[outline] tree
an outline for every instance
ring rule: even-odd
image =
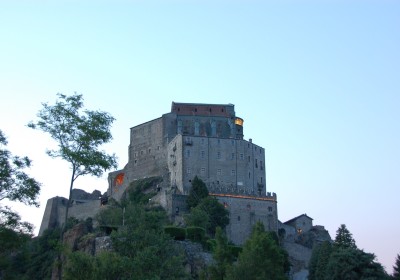
[[[220,227],[217,227],[216,232],[216,246],[213,252],[213,257],[215,261],[215,265],[210,266],[208,270],[209,272],[209,278],[212,280],[221,280],[225,279],[227,271],[228,271],[235,258],[229,246],[227,238],[223,231]]]
[[[40,190],[40,184],[23,170],[31,166],[31,160],[27,157],[22,157],[14,156],[6,149],[7,141],[2,131],[0,129],[0,203],[4,200],[21,202],[28,205],[40,206],[37,200]],[[30,223],[21,221],[21,217],[9,207],[0,205],[0,275],[9,263],[9,257],[10,253],[14,253],[21,248],[31,238],[33,227]]]
[[[337,234],[333,246],[328,242],[324,242],[314,249],[310,262],[309,268],[310,272],[309,277],[310,280],[320,280],[365,279],[389,279],[381,264],[375,261],[375,256],[357,248],[351,234],[344,224],[342,224],[337,231]]]
[[[192,186],[189,192],[187,199],[187,205],[190,210],[189,214],[185,216],[185,220],[188,225],[193,226],[203,227],[207,232],[210,236],[214,236],[216,229],[219,225],[223,230],[229,223],[229,213],[224,207],[215,197],[210,197],[206,186],[204,182],[196,176],[195,176],[192,182]]]
[[[187,203],[188,209],[190,209],[197,206],[203,198],[205,198],[209,195],[208,190],[204,182],[196,176],[195,176],[193,180],[192,181],[192,186],[190,190],[189,189],[189,194],[187,199]]]
[[[311,280],[321,280],[325,278],[326,272],[326,268],[329,261],[330,256],[332,252],[332,247],[331,242],[327,241],[324,241],[324,242],[320,244],[313,249],[312,254],[309,265],[309,274],[308,279]]]
[[[336,233],[336,237],[334,242],[335,246],[345,248],[353,248],[353,249],[357,248],[355,241],[352,236],[352,235],[348,229],[347,228],[345,224],[342,224],[338,229]]]
[[[115,155],[109,155],[98,149],[101,145],[107,143],[113,139],[109,128],[115,119],[106,112],[85,110],[81,112],[83,108],[83,99],[82,95],[76,93],[70,97],[63,94],[58,94],[58,99],[54,105],[43,103],[43,107],[37,115],[39,119],[37,122],[30,122],[27,126],[34,129],[38,129],[49,134],[58,144],[58,149],[54,150],[48,150],[47,153],[50,157],[63,159],[69,163],[72,170],[69,192],[69,198],[70,200],[74,182],[78,177],[87,174],[99,177],[107,170],[117,166]],[[65,225],[68,215],[69,204],[68,203],[65,215],[64,224]]]
[[[324,279],[328,280],[357,279],[387,279],[387,275],[384,270],[381,264],[374,261],[375,259],[374,254],[367,253],[359,249],[350,247],[337,247],[332,253],[330,257],[329,262],[327,265]]]
[[[125,208],[125,221],[123,226],[121,222],[117,231],[112,231],[111,236],[114,250],[118,257],[119,261],[112,261],[117,257],[113,255],[102,256],[105,258],[111,258],[111,262],[115,264],[116,271],[124,272],[119,278],[112,277],[106,278],[104,273],[100,274],[97,278],[106,279],[186,279],[187,276],[184,270],[182,252],[176,248],[171,241],[171,237],[164,233],[164,226],[168,224],[168,218],[164,209],[160,207],[151,207],[147,201],[139,199],[136,192],[131,192],[121,202],[121,206]],[[107,219],[113,218],[121,214],[101,214],[97,217],[102,217],[100,221],[100,226],[112,223],[117,225]],[[113,207],[108,207],[100,212],[116,212],[121,213],[121,208]],[[104,261],[105,267],[108,267],[108,261]],[[135,187],[141,188],[144,186],[140,184]],[[141,183],[146,184],[145,180]]]
[[[238,258],[237,264],[232,267],[228,272],[226,279],[233,279],[276,280],[286,279],[284,268],[285,260],[281,250],[276,243],[265,230],[263,225],[261,222],[257,222],[250,237],[243,246],[243,249]]]
[[[204,229],[208,229],[210,226],[210,221],[208,213],[199,207],[196,207],[191,209],[190,213],[184,216],[185,221],[187,226],[190,226],[201,227]]]
[[[26,174],[23,170],[31,166],[31,160],[27,157],[12,156],[10,152],[5,149],[7,142],[6,138],[0,129],[0,201],[7,199],[11,201],[18,201],[28,205],[39,206],[37,200],[40,190],[40,185],[37,181]]]
[[[208,217],[207,227],[205,228],[208,234],[213,237],[215,235],[217,226],[222,228],[220,229],[224,229],[229,223],[229,213],[227,209],[214,197],[204,197],[199,203],[193,210],[196,211],[197,209],[206,213]]]
[[[393,278],[396,280],[400,280],[400,256],[398,253],[396,260],[396,262],[393,268]]]

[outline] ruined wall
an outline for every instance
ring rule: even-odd
[[[80,220],[85,220],[90,217],[95,217],[97,213],[101,210],[101,207],[100,200],[91,200],[83,203],[78,204],[74,204],[70,207],[69,212],[69,217],[74,217]]]
[[[38,235],[41,236],[46,229],[51,229],[63,226],[65,218],[66,209],[68,201],[68,199],[61,197],[53,197],[55,198],[48,199],[45,210],[43,216],[42,221]],[[99,198],[91,200],[75,200],[69,209],[68,217],[74,217],[80,220],[85,220],[90,217],[94,217],[101,209],[100,200]],[[80,194],[84,194],[82,190],[78,190]],[[91,194],[86,193],[87,197],[91,197]],[[94,193],[97,194],[96,190]]]
[[[68,199],[61,197],[57,197],[59,196],[48,199],[46,205],[38,235],[41,236],[46,229],[52,229],[57,227],[60,226],[59,220],[60,221],[64,221],[65,213],[65,205],[67,204],[68,200]]]

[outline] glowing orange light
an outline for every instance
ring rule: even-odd
[[[235,120],[235,124],[238,125],[243,126],[243,124],[244,120],[240,118],[236,118]]]
[[[115,184],[118,186],[122,185],[124,178],[124,173],[121,173],[117,175],[115,179]]]

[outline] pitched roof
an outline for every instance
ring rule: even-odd
[[[306,214],[302,214],[285,222],[283,223],[286,224],[291,224],[289,223],[293,222],[303,216],[304,216],[312,220],[314,220]]]

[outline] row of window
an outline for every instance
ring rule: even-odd
[[[224,208],[228,208],[229,206],[229,204],[227,202],[223,202],[223,204]],[[268,206],[268,212],[272,212],[273,210],[274,209],[270,206]],[[251,210],[251,205],[249,204],[247,204],[246,208],[249,210]],[[238,216],[238,220],[240,220],[240,216]]]
[[[254,149],[256,152],[258,148],[260,154],[262,154],[262,148],[256,147],[258,146],[253,145],[254,147]],[[190,137],[186,137],[185,141],[187,141],[184,143],[188,142],[192,143],[192,139]],[[205,138],[202,138],[201,140],[201,144],[204,145],[205,143]],[[231,140],[231,145],[234,146],[235,144],[235,140]],[[217,139],[217,144],[221,144],[221,139]],[[239,145],[242,146],[243,141],[239,141]],[[247,144],[248,148],[250,148],[250,143]]]
[[[206,154],[204,150],[203,149],[200,153],[200,157],[201,159],[205,159]],[[190,157],[191,155],[191,150],[186,150],[186,157]],[[221,159],[221,155],[222,155],[220,151],[217,151],[217,159]],[[242,153],[239,154],[239,159],[242,160],[244,160],[244,154]],[[235,153],[231,153],[230,155],[230,159],[235,159]],[[263,161],[259,161],[260,167],[262,170],[263,168]],[[255,167],[258,168],[258,159],[255,159]],[[251,160],[251,156],[248,156],[248,162],[252,161]]]
[[[200,170],[200,174],[204,175],[206,172],[206,168],[204,167],[203,166]],[[230,173],[231,176],[235,176],[236,174],[236,170],[232,169]],[[220,176],[222,175],[222,169],[217,169],[217,175]],[[186,171],[187,174],[191,174],[192,173],[192,169],[191,168],[187,168]],[[251,178],[251,174],[249,171],[248,176],[249,180]],[[263,177],[260,177],[260,182],[263,183]]]
[[[153,149],[149,148],[146,150],[142,150],[139,152],[134,152],[134,158],[137,158],[139,154],[140,155],[144,155],[145,153],[150,154],[151,154],[152,150]],[[157,146],[157,150],[160,150],[160,146]]]
[[[203,166],[200,170],[201,175],[202,174],[205,174],[206,170],[205,166],[204,168]],[[187,174],[191,174],[192,173],[192,169],[191,168],[187,168],[186,172]],[[217,175],[222,175],[222,171],[221,169],[217,169]],[[234,176],[236,175],[236,171],[235,170],[231,170],[231,175]]]

